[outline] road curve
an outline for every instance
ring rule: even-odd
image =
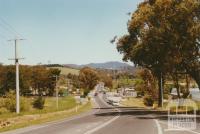
[[[167,117],[166,113],[157,111],[140,108],[133,107],[129,108],[125,107],[120,107],[116,108],[109,105],[104,101],[102,95],[98,95],[100,96],[93,98],[97,104],[97,108],[93,108],[90,112],[84,113],[78,116],[53,122],[35,126],[20,129],[3,133],[1,134],[200,134],[199,123],[197,123],[197,129],[193,131],[167,131]]]

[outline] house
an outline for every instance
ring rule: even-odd
[[[137,91],[136,93],[135,89],[131,88],[119,88],[118,91],[121,96],[126,97],[137,97]]]
[[[125,88],[124,91],[124,93],[123,93],[125,97],[137,97],[137,91],[136,93],[135,89],[131,88]]]
[[[177,89],[176,88],[172,88],[171,93],[170,94],[175,97],[177,97],[178,96],[177,91]],[[180,97],[181,96],[184,94],[180,93]]]

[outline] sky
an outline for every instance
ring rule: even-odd
[[[14,41],[6,41],[10,39],[21,38],[26,39],[18,42],[19,50],[19,56],[26,59],[19,61],[23,64],[36,64],[40,63],[45,64],[49,63],[68,64],[77,64],[96,63],[110,61],[122,61],[122,56],[117,51],[115,45],[110,43],[110,40],[116,35],[121,36],[127,33],[127,26],[126,24],[130,16],[127,15],[128,12],[132,12],[136,10],[137,6],[142,0],[0,0],[0,62],[6,64],[12,64],[15,62],[7,59],[14,57]]]

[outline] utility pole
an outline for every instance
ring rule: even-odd
[[[25,40],[23,39],[15,39],[13,40],[8,40],[10,41],[14,41],[15,45],[15,58],[10,60],[15,60],[16,70],[16,113],[19,114],[20,112],[20,98],[19,89],[20,91],[19,86],[19,60],[24,58],[19,58],[18,55],[18,48],[17,44],[19,40]]]
[[[57,85],[58,77],[60,76],[57,75],[52,76],[56,78],[55,89],[56,87],[56,106],[58,110],[58,90]]]
[[[163,75],[161,71],[161,80],[159,81],[161,81],[160,85],[161,83],[160,87],[161,85],[161,98],[162,100],[161,107],[163,107]]]

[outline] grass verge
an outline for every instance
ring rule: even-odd
[[[48,113],[37,114],[31,115],[18,116],[16,117],[10,118],[10,120],[21,120],[21,122],[14,124],[11,125],[0,129],[0,133],[1,132],[12,130],[29,126],[36,125],[49,122],[58,120],[63,119],[74,116],[79,114],[90,110],[92,106],[90,101],[84,105],[79,106],[77,113],[75,108],[69,110],[59,111]]]

